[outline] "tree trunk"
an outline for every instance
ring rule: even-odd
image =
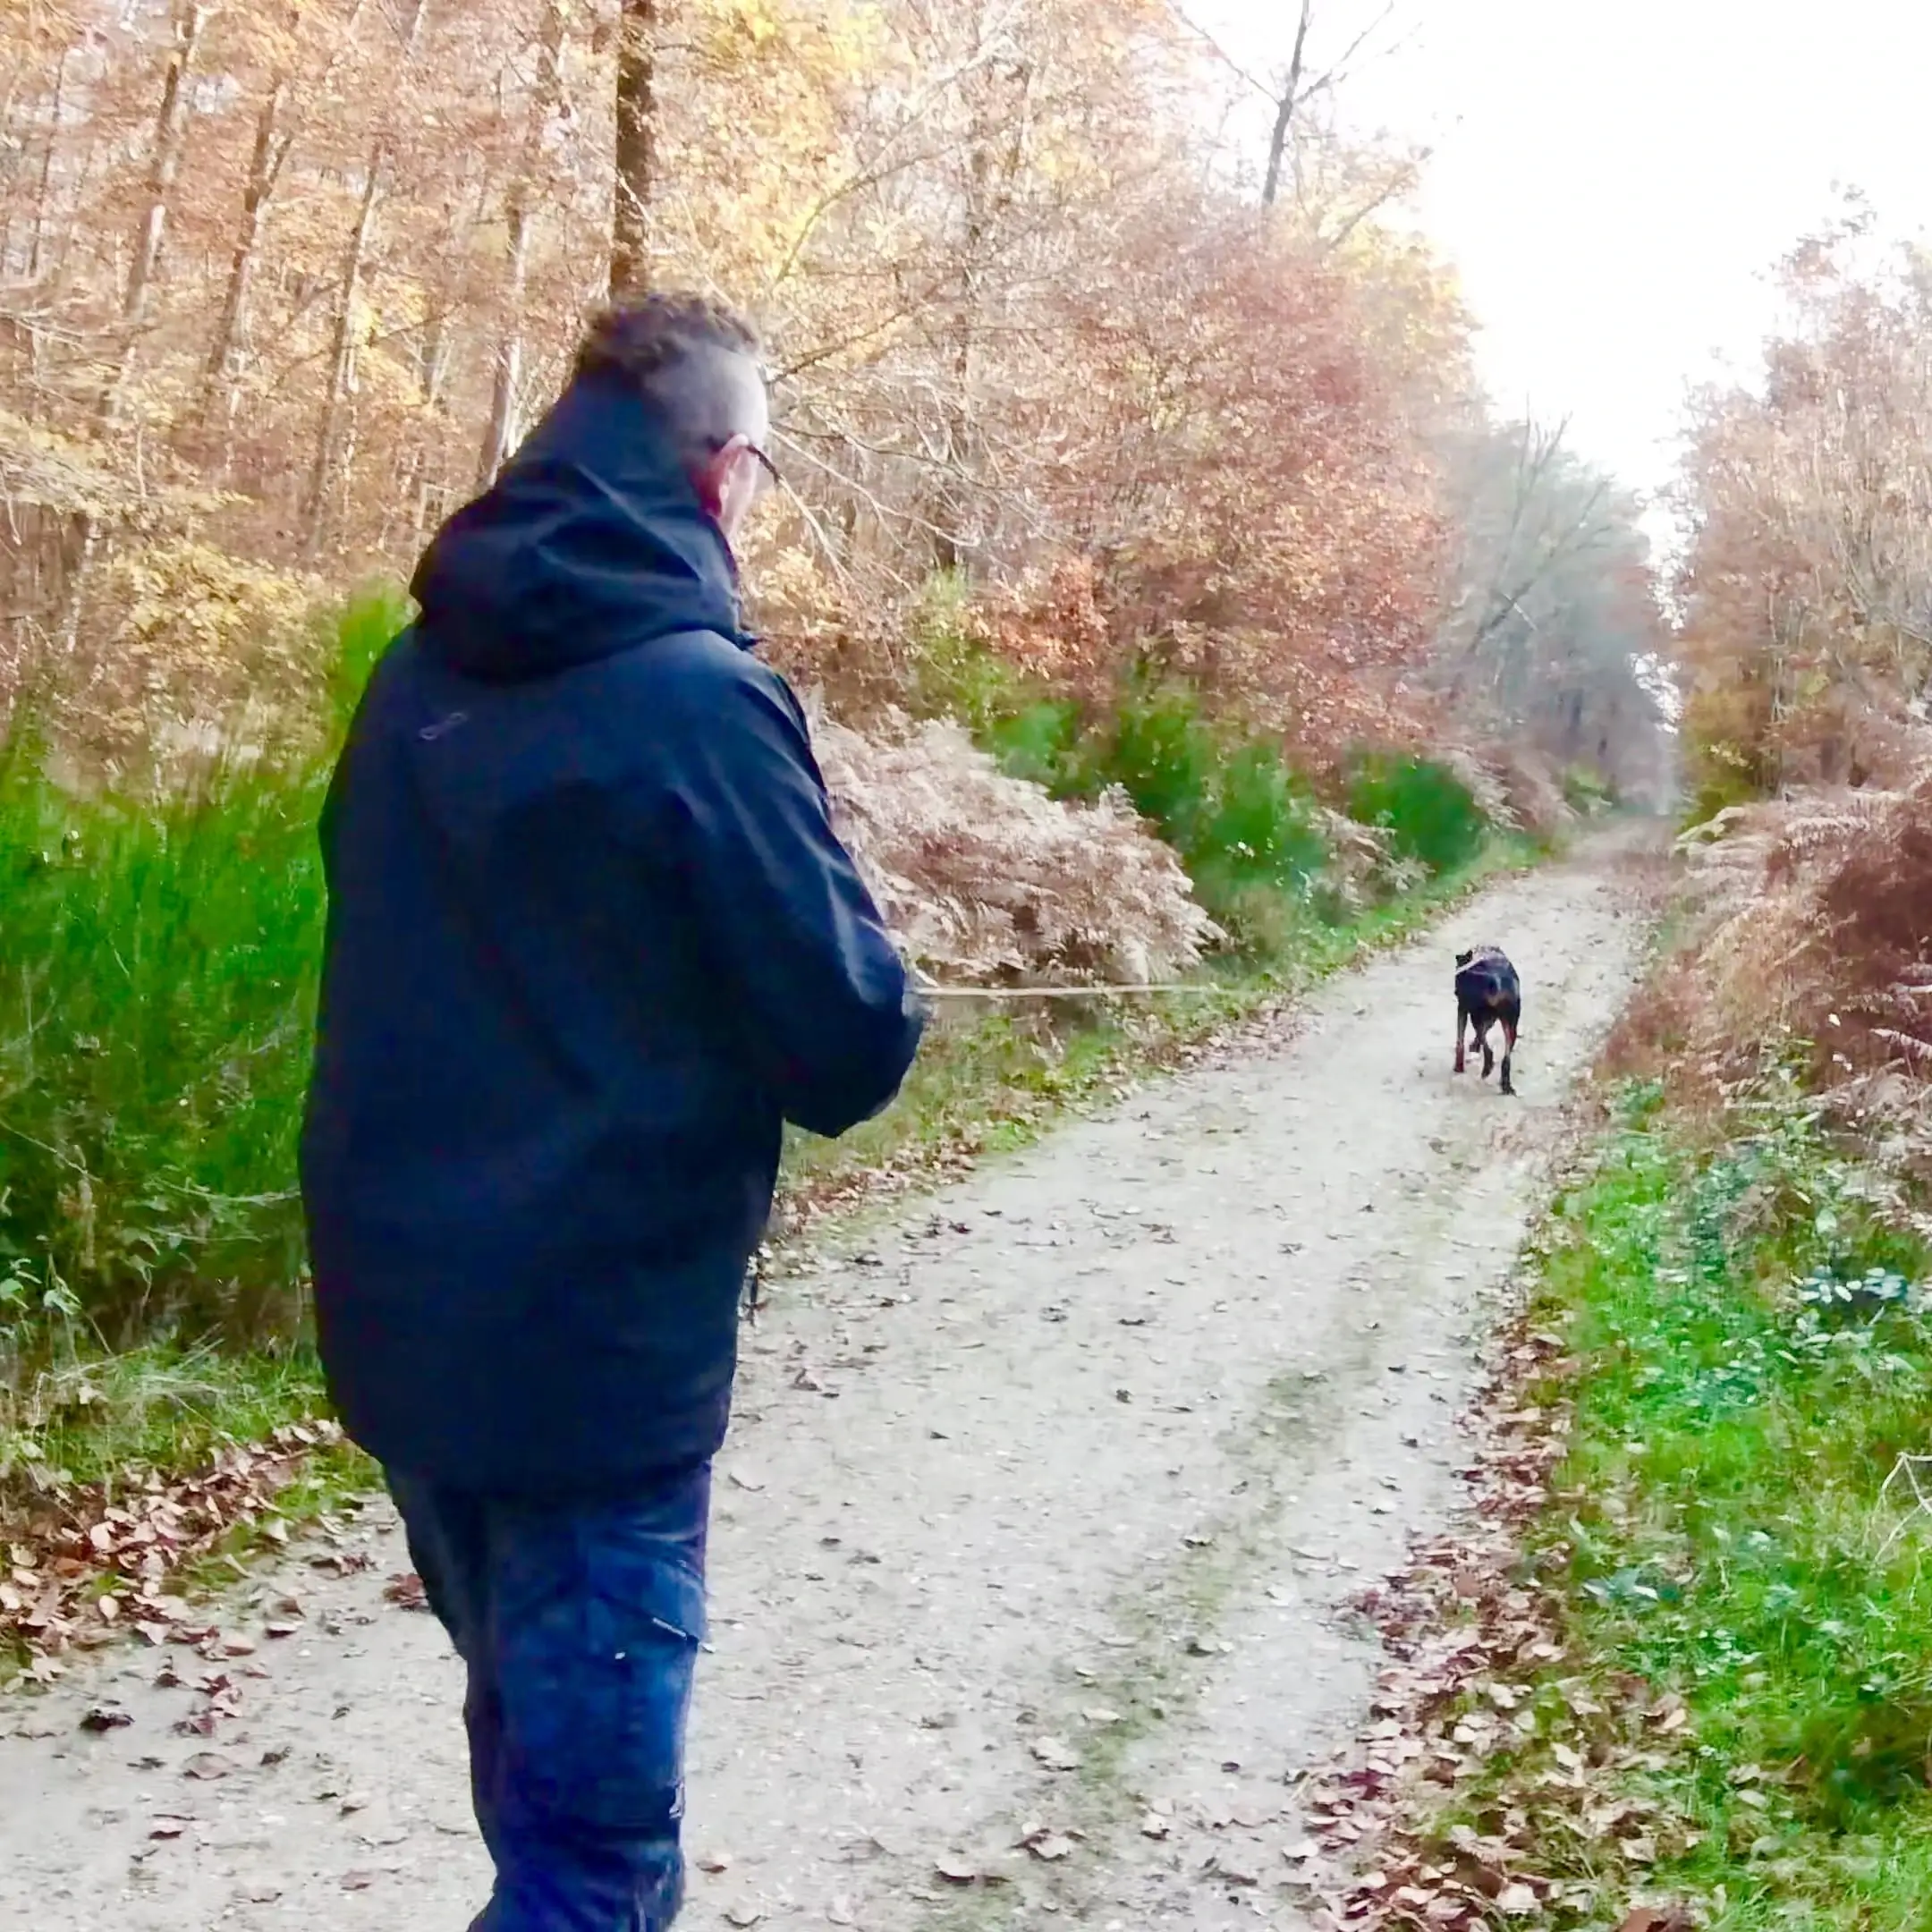
[[[305,554],[312,559],[323,547],[327,530],[328,507],[344,404],[352,389],[356,365],[355,318],[392,144],[392,131],[386,126],[371,142],[358,216],[344,258],[339,299],[331,346],[329,371],[307,494]],[[415,0],[403,35],[402,58],[398,70],[405,88],[428,10],[428,0]]]
[[[658,0],[622,0],[615,90],[615,175],[608,291],[612,301],[643,293],[649,282],[649,210],[655,182],[657,123],[654,89]]]
[[[1030,63],[1023,60],[994,69],[977,89],[964,189],[964,218],[950,394],[942,398],[944,479],[932,521],[933,559],[936,569],[952,573],[968,569],[986,533],[974,526],[972,487],[984,450],[973,412],[975,344],[987,322],[984,271],[987,258],[996,249],[1026,156],[1033,72]]]
[[[291,44],[275,71],[258,115],[240,222],[221,309],[205,364],[200,390],[191,421],[197,429],[207,425],[232,374],[241,339],[267,210],[298,133],[298,125],[288,123],[287,108],[300,59],[292,42],[301,24],[302,0],[287,0],[281,26]],[[314,96],[324,95],[342,58],[353,43],[367,0],[358,0],[336,32],[335,47],[311,86]]]
[[[42,160],[27,272],[29,284],[38,284],[42,270],[49,202],[65,111],[65,82],[72,48],[64,49],[56,68],[52,102],[52,121]]]
[[[157,118],[145,210],[136,237],[134,257],[123,301],[121,352],[118,364],[103,390],[98,412],[104,425],[114,419],[128,374],[135,340],[147,318],[149,293],[162,252],[172,193],[178,177],[188,119],[187,82],[210,9],[199,0],[177,0],[174,16],[174,44],[164,79],[162,97]]]
[[[182,0],[175,11],[174,30],[174,45],[165,73],[161,105],[157,114],[148,199],[123,306],[123,320],[131,333],[145,320],[148,293],[162,250],[171,194],[178,176],[187,121],[186,84],[209,10],[198,0]]]
[[[276,141],[279,123],[292,78],[285,70],[275,78],[258,112],[250,168],[243,196],[241,223],[232,257],[224,300],[205,366],[202,383],[192,420],[196,428],[207,424],[225,383],[240,335],[267,202],[284,148]]]
[[[516,436],[516,403],[522,376],[524,312],[536,181],[545,131],[561,97],[563,54],[570,15],[569,0],[547,0],[538,67],[518,173],[510,189],[505,211],[509,255],[504,331],[496,359],[490,411],[479,458],[478,487],[487,487],[509,453]]]
[[[386,161],[386,137],[379,137],[371,149],[357,220],[344,259],[341,292],[331,345],[329,373],[307,495],[305,552],[311,559],[321,550],[326,529],[328,499],[343,405],[351,391],[355,374],[355,316]]]
[[[1276,201],[1295,111],[1300,105],[1307,44],[1312,20],[1313,0],[1303,0],[1289,69],[1278,98],[1271,135],[1262,195],[1263,208],[1272,207]]]

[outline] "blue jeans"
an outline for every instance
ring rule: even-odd
[[[684,1731],[704,1621],[704,1562],[711,1474],[707,1464],[618,1501],[540,1502],[482,1496],[387,1471],[426,1596],[469,1669],[465,1707],[475,1811],[497,1874],[492,1897],[470,1932],[665,1932],[682,1904],[684,1868],[680,1847]]]

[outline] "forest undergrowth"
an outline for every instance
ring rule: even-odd
[[[1472,1423],[1479,1445],[1468,1518],[1362,1601],[1392,1655],[1377,1707],[1385,1722],[1325,1778],[1310,1811],[1317,1838],[1349,1876],[1330,1894],[1348,1926],[1551,1926],[1603,1932],[1910,1932],[1932,1916],[1932,1221],[1926,1214],[1923,1077],[1897,1049],[1926,945],[1919,787],[1860,801],[1797,799],[1755,808],[1696,836],[1676,933],[1606,1050],[1596,1143],[1567,1179],[1523,1265],[1523,1295]]]

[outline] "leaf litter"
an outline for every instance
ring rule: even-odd
[[[334,1421],[319,1419],[283,1425],[263,1444],[225,1445],[208,1466],[183,1476],[131,1469],[117,1482],[58,1488],[0,1520],[0,1649],[10,1648],[24,1659],[29,1674],[45,1684],[60,1677],[70,1652],[101,1647],[130,1630],[151,1645],[177,1642],[207,1646],[210,1654],[239,1657],[254,1650],[253,1640],[209,1631],[175,1586],[194,1565],[217,1554],[237,1530],[285,1530],[275,1497],[315,1451],[341,1444],[343,1433]]]
[[[1404,1568],[1361,1593],[1352,1606],[1373,1625],[1391,1662],[1379,1674],[1369,1724],[1309,1783],[1302,1807],[1310,1840],[1290,1857],[1306,1860],[1299,1882],[1314,1895],[1323,1932],[1486,1932],[1488,1928],[1613,1923],[1618,1932],[1690,1932],[1700,1921],[1688,1902],[1615,1897],[1613,1890],[1693,1842],[1664,1808],[1633,1793],[1686,1725],[1682,1704],[1633,1678],[1613,1710],[1566,1641],[1564,1600],[1523,1565],[1525,1538],[1551,1501],[1553,1475],[1566,1451],[1570,1414],[1562,1392],[1577,1369],[1560,1341],[1519,1318],[1496,1344],[1488,1383],[1462,1424],[1477,1441],[1474,1459],[1461,1470],[1469,1504],[1450,1532],[1414,1546]],[[1545,1847],[1579,1841],[1601,1847],[1596,1883],[1547,1871]],[[1498,1795],[1489,1790],[1498,1753],[1519,1753]],[[1477,1822],[1448,1822],[1459,1803]]]

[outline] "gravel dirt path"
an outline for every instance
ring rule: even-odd
[[[1295,1775],[1368,1720],[1377,1654],[1341,1606],[1454,1507],[1457,1432],[1481,1329],[1537,1208],[1567,1097],[1627,993],[1646,932],[1623,865],[1628,836],[1482,893],[1429,936],[1328,984],[1294,1017],[861,1234],[847,1230],[775,1292],[748,1344],[739,1418],[717,1486],[713,1646],[699,1681],[690,1801],[693,1932],[750,1926],[936,1932],[1086,1922],[1107,1931],[1305,1925],[1296,1877]],[[458,1932],[484,1895],[487,1872],[467,1809],[455,1667],[432,1620],[386,1603],[383,1585],[407,1563],[386,1506],[372,1503],[342,1538],[247,1585],[224,1625],[255,1648],[216,1665],[186,1652],[113,1651],[52,1694],[0,1704],[0,1923],[38,1932]],[[1452,949],[1487,939],[1509,950],[1526,982],[1517,1100],[1450,1071]],[[111,1698],[132,1722],[95,1735],[82,1718]]]

